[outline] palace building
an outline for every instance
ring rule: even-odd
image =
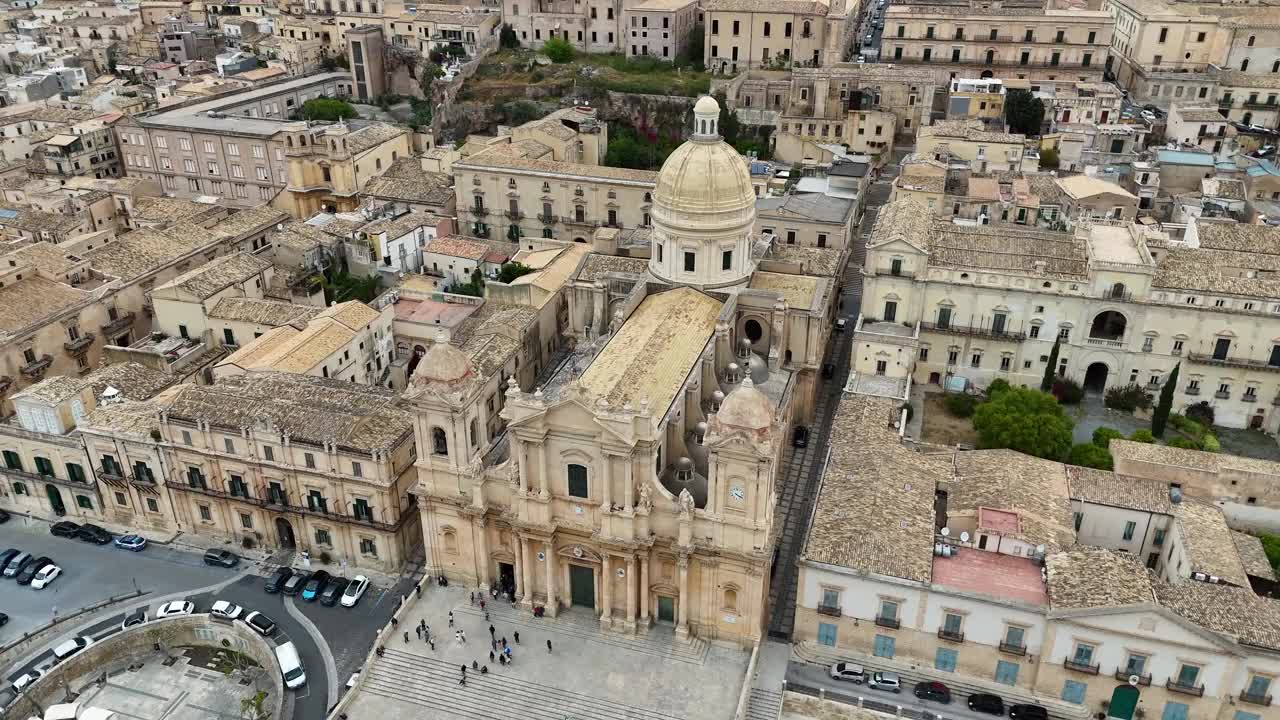
[[[513,591],[526,608],[545,607],[547,613],[594,611],[602,626],[633,633],[668,624],[676,635],[749,644],[760,638],[774,541],[775,484],[788,430],[809,415],[837,291],[833,276],[793,274],[773,255],[772,236],[754,237],[755,199],[745,161],[717,134],[718,103],[706,96],[696,104],[693,136],[671,155],[655,179],[652,229],[600,229],[564,284],[556,315],[572,350],[526,385],[484,358],[479,349],[449,343],[442,334],[417,365],[406,396],[415,408],[418,480],[415,490],[422,515],[427,571],[470,585]]]

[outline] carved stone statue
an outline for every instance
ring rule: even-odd
[[[682,520],[691,519],[694,510],[695,502],[693,497],[687,488],[681,490],[678,501],[679,505],[679,513]]]
[[[642,482],[640,489],[640,496],[639,507],[645,511],[648,512],[652,510],[652,491],[650,483],[646,482]]]

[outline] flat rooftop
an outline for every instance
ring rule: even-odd
[[[1030,558],[966,548],[960,548],[958,553],[950,557],[933,557],[932,584],[954,590],[987,596],[1001,600],[1036,606],[1048,605],[1049,598],[1038,562]]]
[[[238,135],[254,135],[269,136],[278,132],[286,120],[248,117],[238,115],[233,118],[208,117],[208,111],[219,111],[227,107],[245,104],[319,84],[334,81],[349,80],[350,74],[346,72],[334,72],[307,76],[242,92],[222,94],[213,99],[139,118],[139,122],[145,127],[151,127],[212,132],[232,132]]]
[[[400,297],[394,305],[394,321],[414,323],[449,328],[455,327],[479,309],[480,305],[461,304],[422,299]]]
[[[1130,264],[1135,265],[1143,264],[1143,256],[1134,238],[1126,227],[1095,224],[1091,226],[1088,242],[1092,257],[1097,260],[1105,262]]]

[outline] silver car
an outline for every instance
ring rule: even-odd
[[[900,679],[897,673],[887,672],[876,672],[871,674],[867,684],[869,688],[896,693],[901,693],[901,686]]]

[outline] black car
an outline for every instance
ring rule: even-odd
[[[81,527],[79,524],[69,521],[60,521],[51,525],[50,530],[51,534],[57,537],[65,537],[69,538],[76,537]]]
[[[7,522],[11,516],[7,511],[0,509],[0,524]]]
[[[29,585],[32,581],[37,573],[46,566],[54,563],[48,556],[43,556],[27,564],[16,577],[19,584],[24,585]]]
[[[917,698],[946,704],[950,703],[951,699],[951,694],[949,688],[943,683],[936,681],[923,681],[916,684],[914,689],[914,693]]]
[[[1014,704],[1009,707],[1009,717],[1013,720],[1047,720],[1047,713],[1046,709],[1040,706],[1031,704]]]
[[[1004,715],[1004,704],[1001,697],[990,694],[980,693],[971,695],[968,698],[967,704],[970,710],[996,715]]]
[[[85,524],[79,528],[76,534],[78,539],[100,545],[110,543],[113,538],[112,534],[106,530],[98,526],[91,524]]]
[[[339,576],[335,576],[330,579],[328,583],[320,594],[320,603],[325,606],[334,606],[342,596],[346,588],[351,583],[347,579]]]
[[[9,616],[1,611],[0,614],[0,628],[7,624],[9,620]]]
[[[207,550],[203,557],[204,564],[219,566],[228,568],[235,567],[238,563],[238,556],[227,550],[214,549]]]
[[[319,570],[312,575],[303,588],[301,594],[302,599],[306,601],[314,601],[317,597],[331,576],[327,571]]]
[[[288,567],[282,566],[277,568],[267,580],[264,587],[265,591],[270,594],[275,594],[279,593],[286,582],[294,574],[292,569]]]
[[[304,571],[295,572],[285,580],[281,588],[281,592],[286,595],[293,596],[298,594],[310,578],[310,574]]]
[[[809,439],[809,431],[807,427],[798,424],[794,429],[793,434],[793,446],[797,448],[803,448],[807,447]]]
[[[146,608],[139,608],[133,612],[126,615],[122,623],[122,630],[142,624],[148,621]]]

